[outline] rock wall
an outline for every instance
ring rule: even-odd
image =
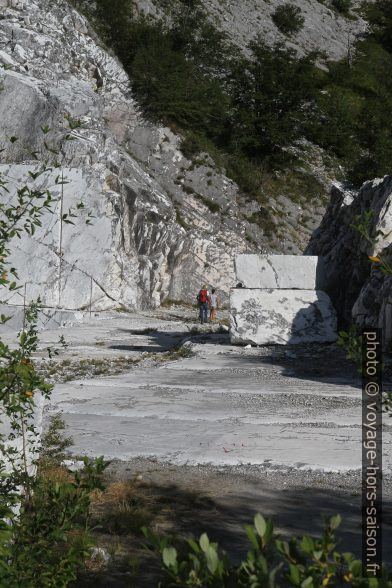
[[[340,324],[346,326],[353,322],[360,326],[377,326],[383,328],[384,346],[392,339],[392,276],[385,275],[380,269],[380,265],[370,261],[368,257],[382,253],[386,260],[391,259],[392,251],[392,175],[366,182],[358,192],[338,183],[332,188],[330,205],[320,226],[314,233],[306,251],[307,255],[324,255],[326,288],[338,312]],[[369,210],[373,213],[369,223],[369,236],[376,241],[375,246],[353,228]]]
[[[15,189],[45,156],[44,142],[58,151],[58,160],[70,182],[64,188],[65,207],[81,199],[96,215],[92,227],[87,227],[82,219],[64,231],[64,239],[60,246],[59,208],[53,218],[45,220],[51,228],[46,234],[42,231],[13,245],[13,260],[17,263],[21,282],[26,283],[28,300],[40,294],[45,304],[83,310],[89,302],[92,282],[94,308],[125,307],[131,309],[156,306],[166,298],[192,300],[203,282],[216,287],[224,302],[235,280],[233,260],[240,253],[292,252],[299,255],[325,208],[323,203],[312,203],[311,219],[307,221],[309,205],[290,200],[290,194],[268,195],[264,206],[240,194],[237,186],[203,153],[196,162],[189,161],[181,152],[181,138],[168,129],[145,120],[132,94],[130,81],[120,64],[98,39],[87,21],[64,0],[0,0],[0,129],[1,169]],[[278,0],[239,3],[206,1],[205,5],[213,19],[242,46],[261,30],[271,42],[282,39],[270,17]],[[320,28],[330,31],[321,38],[332,40],[327,49],[332,57],[341,57],[347,36],[346,25],[359,33],[367,28],[363,20],[347,20],[316,0],[301,1],[306,20],[304,29],[293,43],[305,52],[312,49]],[[326,185],[330,180],[321,163],[322,155],[313,147],[312,172]],[[256,219],[265,213],[265,206],[276,221],[276,236],[264,231]],[[159,14],[159,2],[140,0],[139,9],[151,14]],[[41,178],[46,187],[53,187],[53,176]],[[41,128],[51,128],[45,136]],[[18,139],[10,144],[10,136]],[[9,301],[19,304],[17,297]],[[317,32],[311,37],[310,28]],[[60,252],[63,256],[60,270]]]
[[[248,250],[246,234],[248,224],[240,214],[241,207],[237,202],[237,187],[211,165],[211,161],[205,155],[205,163],[196,167],[183,156],[179,148],[181,139],[166,128],[152,125],[143,118],[132,96],[129,80],[121,66],[100,44],[85,19],[62,0],[34,0],[28,3],[15,0],[0,3],[0,147],[6,149],[1,154],[1,171],[13,192],[28,179],[28,171],[35,170],[47,153],[44,143],[58,151],[57,158],[69,183],[64,186],[64,210],[81,199],[94,216],[92,226],[86,226],[84,215],[73,225],[65,225],[61,247],[59,240],[59,203],[53,217],[44,219],[45,229],[12,244],[12,260],[18,269],[21,283],[27,283],[28,300],[40,294],[45,305],[59,305],[72,309],[84,308],[89,303],[91,279],[93,283],[94,309],[123,306],[131,309],[157,306],[164,298],[193,300],[202,282],[217,286],[223,299],[234,281],[233,257],[236,253]],[[54,172],[40,177],[41,187],[53,189],[56,196],[60,196]],[[219,213],[209,210],[208,201],[218,203]],[[189,170],[185,187],[181,169]],[[21,303],[16,295],[9,302]],[[63,256],[60,272],[60,249]],[[44,135],[42,128],[51,130]]]

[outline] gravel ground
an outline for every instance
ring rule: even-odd
[[[177,307],[130,315],[123,313],[97,315],[87,322],[41,333],[41,351],[37,354],[56,386],[46,417],[60,410],[74,441],[73,454],[104,455],[112,461],[108,471],[108,482],[140,479],[146,494],[153,493],[169,504],[170,515],[153,521],[157,529],[183,534],[207,532],[236,558],[248,548],[243,528],[259,512],[274,519],[278,533],[321,533],[323,516],[340,512],[344,519],[341,531],[342,547],[360,554],[361,487],[360,482],[360,386],[355,367],[346,361],[344,354],[336,345],[275,346],[246,348],[231,346],[225,326],[228,312],[220,313],[223,325],[199,326],[195,309]],[[392,541],[392,496],[390,451],[392,422],[386,417],[384,427],[384,560],[392,563],[389,547]],[[152,586],[156,584],[129,583],[129,572],[119,569],[92,581],[95,586]],[[62,333],[68,344],[50,363],[44,357],[46,348],[56,342]],[[85,578],[80,586],[89,586],[90,580]],[[132,541],[128,544],[137,551],[138,547]]]

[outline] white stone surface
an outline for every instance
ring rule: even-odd
[[[315,256],[242,254],[236,257],[235,264],[237,281],[242,282],[245,288],[255,288],[270,289],[272,288],[313,290],[321,287],[321,259]]]
[[[126,460],[142,456],[177,464],[208,464],[221,465],[262,464],[274,467],[283,466],[296,469],[334,471],[361,470],[361,404],[360,391],[346,371],[332,368],[330,361],[321,374],[315,368],[318,361],[322,367],[325,356],[321,347],[315,355],[302,348],[290,353],[290,362],[280,361],[278,357],[289,357],[279,349],[266,355],[258,348],[246,350],[228,344],[196,344],[192,347],[196,356],[169,363],[136,367],[127,373],[94,379],[77,380],[56,385],[49,408],[51,413],[62,411],[67,427],[66,434],[73,437],[72,453]],[[96,337],[102,337],[104,328],[109,341],[121,335],[123,345],[130,346],[152,336],[135,334],[134,327],[154,326],[159,330],[155,337],[180,332],[184,325],[174,321],[168,323],[132,315],[102,320],[102,333],[96,334],[97,324],[92,323],[90,335],[86,331],[87,325],[76,326],[70,335],[75,338],[81,330],[83,342],[83,356],[109,350],[94,345]],[[391,426],[384,430],[385,471],[391,471]]]
[[[83,319],[85,313],[81,312],[66,311],[49,308],[41,308],[38,313],[37,320],[37,325],[38,331],[57,328],[67,324],[77,322]],[[7,332],[11,331],[12,332],[21,330],[25,323],[25,312],[23,306],[15,306],[3,304],[0,304],[0,313],[6,316],[9,320],[0,326],[0,335],[2,336]]]
[[[58,205],[53,218],[42,219],[47,232],[39,231],[32,237],[12,242],[11,248],[22,281],[30,281],[29,298],[40,294],[47,305],[58,304],[58,292],[62,289],[61,304],[64,308],[83,309],[89,300],[90,276],[94,278],[94,309],[125,306],[132,309],[157,307],[164,298],[193,300],[203,282],[218,286],[222,298],[234,282],[234,255],[247,249],[244,215],[237,201],[238,187],[206,162],[202,167],[194,167],[180,152],[181,138],[166,128],[146,121],[132,95],[130,80],[119,62],[96,41],[85,18],[76,12],[67,1],[30,0],[22,12],[10,8],[2,11],[0,22],[0,62],[8,66],[0,69],[0,144],[7,149],[1,153],[2,165],[0,169],[11,190],[24,185],[28,171],[34,171],[48,155],[43,143],[58,151],[57,159],[70,183],[64,186],[64,212],[82,198],[86,208],[94,213],[93,226],[86,226],[83,221],[64,228],[64,260],[62,281],[55,277],[59,264],[59,209]],[[178,184],[178,175],[188,168],[186,184],[195,186],[196,191],[219,204],[221,213],[211,214],[206,205]],[[28,183],[52,189],[59,195],[52,172]],[[77,119],[81,126],[71,129],[68,122]],[[18,139],[12,143],[8,139],[13,136]],[[44,136],[42,128],[50,129]]]
[[[256,290],[240,288],[231,290],[230,299],[231,340],[233,343],[278,344],[316,342],[334,342],[337,338],[337,324],[336,313],[327,294],[323,291],[301,290]]]

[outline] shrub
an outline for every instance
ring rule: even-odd
[[[173,587],[178,586],[202,586],[206,588],[247,588],[293,586],[302,587],[347,586],[367,587],[392,586],[392,581],[385,566],[383,566],[383,578],[379,580],[362,578],[362,564],[351,552],[339,553],[335,535],[341,520],[339,514],[327,521],[321,540],[306,536],[299,540],[292,537],[288,542],[275,536],[272,522],[257,514],[254,519],[254,525],[245,528],[252,549],[240,563],[233,563],[225,552],[220,549],[218,544],[210,542],[208,537],[204,532],[198,540],[188,539],[187,543],[174,546],[171,538],[161,536],[146,529],[143,530],[153,548],[161,557],[162,567],[168,581],[160,585]]]
[[[5,586],[39,586],[51,588],[65,588],[75,579],[91,549],[92,542],[88,532],[88,521],[90,501],[90,493],[95,489],[103,489],[100,479],[106,464],[102,458],[91,460],[84,458],[85,468],[82,473],[76,473],[61,480],[52,478],[40,472],[34,484],[34,492],[29,500],[23,502],[18,519],[14,521],[12,529],[12,543],[7,550],[8,562],[2,561],[2,580]]]
[[[197,154],[201,152],[202,148],[200,139],[196,135],[188,133],[187,136],[182,139],[181,144],[181,149],[183,153],[186,158],[191,159]]]
[[[343,14],[347,14],[351,8],[352,4],[352,0],[332,0],[332,6],[339,12]]]
[[[301,9],[293,4],[288,3],[281,6],[277,7],[275,11],[272,16],[272,19],[274,23],[281,32],[286,35],[289,36],[296,34],[302,29],[304,22],[304,17],[301,16]]]
[[[215,213],[219,212],[221,208],[219,204],[216,202],[197,193],[196,198],[199,200],[209,209],[211,213]]]

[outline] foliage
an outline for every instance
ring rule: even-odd
[[[304,536],[300,541],[294,538],[286,541],[275,535],[272,522],[257,514],[254,519],[254,526],[246,526],[246,532],[251,544],[251,549],[241,563],[235,565],[216,543],[210,542],[208,537],[204,532],[198,541],[189,538],[185,544],[174,544],[172,539],[144,529],[145,534],[152,549],[161,555],[162,567],[166,575],[166,581],[161,585],[170,587],[181,586],[212,588],[275,588],[279,586],[294,586],[304,588],[318,588],[330,586],[385,587],[392,587],[392,579],[384,566],[382,580],[362,579],[362,564],[352,553],[342,553],[337,550],[336,531],[342,521],[338,514],[327,521],[321,539]]]
[[[46,467],[55,466],[62,463],[62,462],[66,457],[66,449],[72,445],[72,438],[64,436],[65,424],[59,413],[50,418],[49,426],[42,438],[40,452],[40,465],[44,464]]]
[[[347,14],[351,8],[352,6],[352,0],[332,0],[332,5],[337,11],[342,13],[343,14]]]
[[[346,352],[346,358],[352,361],[356,364],[359,375],[363,374],[362,373],[362,336],[358,335],[357,329],[355,325],[351,325],[348,331],[339,331],[338,335],[338,345],[344,348]]]
[[[75,473],[68,481],[56,482],[40,473],[33,483],[33,491],[29,499],[22,502],[18,517],[14,518],[11,530],[12,542],[0,547],[1,563],[1,586],[37,586],[59,588],[67,587],[75,578],[89,552],[92,544],[87,533],[90,496],[91,490],[102,488],[100,477],[107,464],[101,458],[95,460],[84,459],[85,469],[80,473]]]
[[[372,265],[377,267],[384,275],[392,275],[392,268],[387,258],[387,253],[376,253],[378,246],[378,239],[381,235],[384,239],[389,237],[390,233],[386,234],[381,229],[377,230],[373,237],[371,227],[374,214],[374,210],[369,210],[360,215],[354,216],[354,221],[351,225],[352,228],[358,232],[366,243],[371,247],[372,253],[368,258],[372,263]]]
[[[279,30],[285,35],[290,36],[299,32],[303,26],[304,22],[304,17],[301,16],[301,9],[293,4],[287,3],[277,7],[272,16],[272,20]]]
[[[371,25],[370,33],[356,41],[349,56],[341,61],[328,63],[321,54],[302,57],[281,45],[269,48],[261,37],[248,46],[250,57],[245,57],[210,21],[200,1],[170,3],[160,0],[169,17],[162,22],[138,16],[131,0],[97,0],[95,9],[81,0],[74,0],[79,7],[83,6],[105,42],[114,49],[130,75],[134,91],[146,114],[153,119],[162,121],[183,135],[183,152],[190,159],[202,151],[208,151],[215,160],[247,192],[257,199],[262,191],[261,176],[278,169],[290,169],[294,160],[289,148],[302,136],[322,147],[346,169],[346,177],[357,185],[369,178],[389,173],[392,154],[392,81],[390,73],[392,66],[392,10],[390,0],[378,0],[365,6],[365,14]],[[286,3],[277,8],[273,18],[289,35],[293,27],[302,26],[303,18],[295,5]],[[333,0],[335,9],[346,14],[350,7],[349,0]],[[326,63],[327,71],[316,66],[321,58]]]
[[[86,536],[78,531],[87,529],[89,502],[89,495],[94,488],[99,487],[101,474],[106,465],[102,458],[92,462],[86,459],[84,472],[75,474],[64,481],[54,482],[42,475],[42,465],[58,461],[67,445],[66,439],[55,448],[58,422],[49,431],[50,451],[38,465],[38,433],[35,428],[36,399],[48,398],[52,387],[38,370],[33,359],[38,347],[37,321],[41,302],[37,300],[26,308],[24,325],[18,336],[18,344],[11,347],[0,340],[0,421],[3,426],[0,436],[0,586],[6,588],[38,586],[65,587],[74,579],[89,546]],[[34,158],[42,161],[28,172],[28,180],[17,185],[11,194],[6,177],[0,173],[0,286],[3,292],[19,290],[17,268],[12,267],[8,260],[12,241],[23,234],[34,235],[37,227],[41,227],[43,214],[53,213],[53,205],[56,201],[49,190],[40,187],[43,179],[59,165],[55,158],[58,152],[48,145],[49,128],[45,126],[41,129],[45,138],[42,153],[33,153]],[[80,203],[75,208],[64,212],[63,221],[71,224],[84,203]],[[68,118],[68,128],[63,140],[71,140],[73,130],[80,127],[78,121]],[[6,323],[9,317],[1,314],[0,324]],[[56,184],[64,183],[63,176],[57,175]],[[10,142],[15,143],[17,137],[11,137]],[[88,213],[86,222],[92,217]],[[50,354],[58,351],[49,349]]]
[[[236,83],[232,90],[234,111],[230,145],[233,153],[239,153],[254,161],[270,162],[271,166],[287,163],[292,159],[285,148],[289,146],[303,135],[306,122],[312,111],[312,105],[315,98],[322,74],[315,67],[315,53],[302,58],[297,57],[295,51],[278,44],[272,49],[265,44],[262,39],[260,37],[249,45],[253,59],[240,62],[235,73]]]

